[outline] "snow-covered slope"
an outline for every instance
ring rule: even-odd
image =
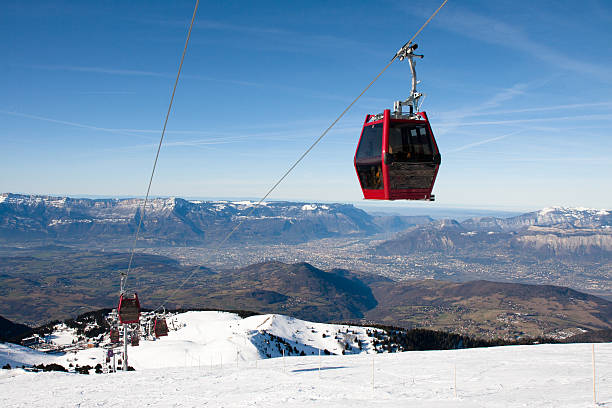
[[[275,314],[254,316],[243,319],[234,314],[222,312],[186,312],[176,316],[173,323],[179,330],[169,332],[169,336],[155,341],[143,341],[139,347],[129,347],[129,364],[137,369],[161,367],[173,367],[179,365],[197,366],[206,365],[236,364],[236,360],[241,362],[282,356],[284,351],[285,355],[318,355],[319,349],[323,355],[327,349],[332,354],[341,354],[348,342],[351,354],[360,352],[356,340],[360,339],[364,353],[371,350],[371,340],[366,333],[366,329],[362,327],[314,323]]]
[[[26,347],[10,343],[0,343],[0,365],[3,366],[8,364],[12,367],[20,367],[23,365],[29,366],[42,363],[45,364],[53,363],[57,361],[57,357],[49,354]]]
[[[177,314],[169,318],[169,336],[153,340],[142,339],[139,346],[128,348],[129,364],[138,370],[143,369],[183,366],[216,365],[255,360],[282,356],[309,355],[328,354],[352,354],[373,352],[372,339],[367,332],[377,330],[362,327],[309,322],[282,315],[273,314],[252,316],[243,319],[233,313],[210,311],[195,311]],[[0,353],[0,366],[10,362],[12,367],[24,365],[57,363],[65,367],[104,364],[107,351],[105,347],[86,347],[88,342],[94,345],[92,340],[79,341],[75,330],[59,323],[46,340],[58,346],[68,346],[64,353],[51,355],[20,347],[21,353],[9,357],[7,352]],[[108,335],[106,335],[100,346],[108,345]]]
[[[290,357],[224,364],[141,370],[135,372],[86,376],[66,373],[30,373],[19,370],[0,370],[0,407],[27,407],[31,406],[62,407],[174,406],[189,407],[355,407],[550,407],[561,408],[593,406],[592,384],[591,346],[587,344],[500,347],[496,348],[417,352],[389,354]],[[612,343],[596,345],[596,382],[598,407],[612,407]],[[456,391],[454,388],[456,367]]]

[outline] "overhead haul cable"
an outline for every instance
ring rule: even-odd
[[[131,269],[135,252],[137,242],[144,217],[154,175],[165,133],[174,98],[182,68],[194,22],[199,3],[199,0],[196,0],[196,2],[193,13],[178,70],[165,119],[154,162],[144,201],[142,208],[139,212],[139,222],[135,234],[130,255],[127,271],[121,273],[120,293],[125,293],[126,287],[127,279]]]

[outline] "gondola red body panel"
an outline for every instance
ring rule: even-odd
[[[130,296],[126,294],[121,294],[118,307],[119,323],[124,324],[139,323],[140,317],[140,306],[138,297],[135,292],[134,295]]]
[[[365,199],[394,200],[433,200],[432,192],[440,163],[440,154],[425,111],[419,112],[412,117],[392,115],[389,109],[381,115],[367,115],[365,120],[354,160],[355,167]]]

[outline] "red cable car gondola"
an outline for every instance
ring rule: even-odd
[[[423,56],[412,53],[418,45],[409,43],[398,52],[399,59],[409,59],[412,76],[412,88],[410,96],[406,101],[397,101],[394,106],[394,111],[386,110],[381,114],[366,116],[354,160],[355,167],[365,199],[396,200],[400,199],[413,200],[434,200],[433,188],[441,160],[440,154],[431,128],[426,113],[418,111],[418,101],[422,95],[416,91],[416,75],[413,58]],[[402,113],[402,106],[409,106],[409,113]]]
[[[425,112],[419,112],[414,116],[391,114],[390,110],[385,110],[382,115],[367,115],[364,124],[358,147],[356,151],[354,163],[365,199],[396,200],[400,199],[415,200],[433,200],[432,191],[440,163],[440,155],[430,126]]]
[[[140,317],[140,306],[138,297],[136,293],[132,296],[122,293],[120,297],[118,308],[119,322],[122,324],[139,323]]]
[[[153,330],[156,338],[169,335],[168,334],[168,328],[167,323],[165,318],[159,316],[155,318],[155,320]]]

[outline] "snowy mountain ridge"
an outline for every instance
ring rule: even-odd
[[[588,213],[592,215],[609,215],[610,211],[609,210],[584,207],[573,207],[555,206],[551,206],[543,209],[537,212],[541,215],[552,213],[560,213],[571,214],[577,218],[581,213]]]
[[[577,227],[583,226],[587,227],[595,225],[611,225],[610,222],[612,219],[611,214],[609,210],[580,207],[561,207],[557,206],[543,209],[537,212],[537,218],[536,225],[550,225],[568,223]]]
[[[137,198],[117,198],[99,199],[77,198],[39,195],[28,195],[8,193],[0,193],[0,204],[15,206],[23,206],[30,207],[45,206],[59,208],[77,207],[83,210],[89,208],[93,216],[96,210],[100,212],[115,212],[122,215],[134,216],[135,212],[141,208],[143,199]],[[254,206],[258,202],[249,200],[237,201],[218,200],[214,201],[188,200],[175,197],[151,198],[147,203],[146,212],[152,214],[176,209],[178,207],[186,207],[192,209],[215,211],[232,211],[239,212]],[[278,208],[284,205],[284,209],[293,213],[292,219],[305,215],[300,212],[304,211],[331,212],[339,206],[344,206],[345,204],[290,203],[285,202],[261,202],[258,207]],[[125,215],[126,211],[132,212]]]
[[[255,207],[256,201],[197,201],[172,197],[149,199],[143,221],[143,234],[147,238],[161,242],[189,241],[195,244],[205,244],[229,230],[239,222],[245,222],[242,234],[237,234],[231,239],[246,241],[248,237],[247,231],[261,241],[303,242],[307,240],[355,234],[369,234],[380,230],[371,216],[349,204],[334,204],[283,202],[267,202]],[[121,241],[133,233],[140,221],[143,199],[132,198],[118,199],[91,199],[3,193],[0,200],[0,237],[12,241],[56,240],[65,242],[84,239]]]
[[[533,226],[540,226],[544,227],[555,226],[565,228],[608,228],[612,227],[612,214],[610,210],[579,207],[563,207],[558,206],[547,208],[513,217],[507,218],[479,217],[466,220],[461,223],[464,228],[473,229],[510,232],[508,231],[516,231]]]

